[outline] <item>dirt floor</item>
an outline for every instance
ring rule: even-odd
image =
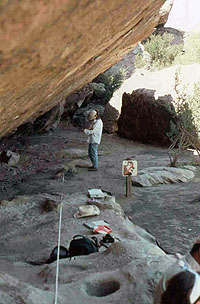
[[[136,224],[142,227],[155,236],[161,247],[166,251],[172,253],[178,252],[183,253],[190,248],[194,239],[200,235],[200,167],[197,166],[196,177],[191,181],[187,183],[180,183],[143,188],[139,187],[132,187],[132,197],[128,199],[125,195],[125,179],[122,175],[122,161],[127,158],[133,158],[137,160],[139,169],[156,166],[167,166],[169,163],[169,158],[167,153],[167,149],[138,143],[113,135],[103,134],[102,142],[99,148],[99,172],[89,172],[86,165],[90,165],[87,155],[87,149],[86,136],[79,130],[63,122],[58,130],[52,133],[40,135],[27,136],[22,138],[16,135],[0,143],[0,151],[8,149],[20,153],[20,162],[17,168],[9,168],[6,164],[1,164],[0,179],[0,201],[7,199],[11,200],[13,197],[21,195],[32,195],[40,193],[48,193],[52,194],[81,192],[86,193],[89,188],[100,188],[110,192],[116,197],[116,201],[121,204],[127,216]],[[193,155],[189,152],[181,156],[180,163],[192,164],[193,160]],[[63,182],[62,178],[63,166],[65,169],[65,178]],[[80,165],[75,168],[71,166],[75,162]]]

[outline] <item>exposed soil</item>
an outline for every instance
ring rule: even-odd
[[[40,193],[47,193],[52,194],[81,192],[86,193],[89,188],[99,188],[111,192],[116,198],[117,202],[121,204],[127,215],[134,223],[144,228],[154,235],[163,249],[168,252],[173,253],[178,252],[183,253],[190,248],[194,239],[200,235],[200,167],[197,166],[196,177],[191,181],[187,183],[180,183],[142,188],[136,187],[132,187],[132,198],[125,197],[125,179],[122,175],[122,161],[127,158],[135,158],[138,162],[139,170],[145,168],[155,166],[167,166],[169,163],[169,158],[167,153],[167,149],[138,143],[113,135],[103,134],[102,142],[99,148],[99,172],[89,172],[87,167],[90,163],[87,156],[87,145],[85,135],[79,130],[63,122],[58,130],[53,133],[41,135],[28,136],[21,138],[17,135],[0,143],[0,151],[8,149],[20,153],[20,162],[17,168],[9,168],[7,165],[1,164],[0,181],[0,200],[9,199],[19,195],[32,195]],[[64,165],[69,167],[75,159],[75,155],[70,154],[70,149],[82,150],[81,156],[77,157],[86,166],[73,169],[65,170],[65,175],[64,184],[61,173]],[[180,159],[181,163],[193,164],[193,154],[187,151]],[[190,203],[198,198],[195,203]]]

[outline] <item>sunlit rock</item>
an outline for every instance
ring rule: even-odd
[[[69,0],[61,1],[51,0],[47,2],[41,1],[1,1],[0,8],[0,93],[0,137],[10,133],[23,123],[31,122],[55,106],[65,97],[82,87],[122,58],[127,53],[140,41],[149,36],[160,21],[161,10],[164,0],[126,1],[122,0],[108,1],[73,1]]]

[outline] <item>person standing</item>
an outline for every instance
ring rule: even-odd
[[[88,134],[88,140],[87,140],[89,144],[88,147],[88,154],[90,159],[92,163],[92,166],[87,170],[92,171],[98,171],[98,147],[101,141],[102,132],[103,128],[103,123],[99,115],[97,110],[91,110],[88,115],[88,119],[91,123],[89,128],[88,129],[84,129],[84,132],[87,136]]]

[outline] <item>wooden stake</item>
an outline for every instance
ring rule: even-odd
[[[131,191],[132,187],[132,178],[129,174],[129,176],[126,176],[126,197],[131,197],[132,195]]]

